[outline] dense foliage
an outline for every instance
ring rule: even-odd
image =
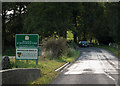
[[[45,41],[44,40],[43,47],[43,51],[46,53],[44,55],[51,58],[52,60],[53,57],[57,57],[61,56],[61,55],[66,53],[67,51],[67,43],[65,39],[59,38],[61,39],[56,39],[53,37],[50,38]]]
[[[45,37],[49,37],[53,35],[57,35],[55,36],[66,38],[67,34],[66,36],[67,31],[72,31],[75,43],[76,42],[78,42],[80,40],[90,40],[91,43],[93,39],[101,43],[107,44],[110,42],[114,42],[119,43],[120,41],[120,29],[118,28],[120,24],[118,23],[120,23],[119,18],[120,20],[120,7],[119,3],[112,3],[96,2],[92,3],[88,2],[84,3],[80,2],[81,3],[64,3],[66,2],[61,3],[55,2],[56,3],[46,2],[34,2],[30,3],[24,2],[26,3],[20,2],[3,2],[2,5],[2,14],[3,42],[3,50],[6,48],[4,47],[10,45],[14,46],[15,36],[15,34],[24,33],[28,33],[33,34],[31,33],[36,33],[40,35],[40,40],[44,39]]]

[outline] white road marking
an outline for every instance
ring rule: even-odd
[[[86,73],[99,74],[103,74],[104,73],[104,69],[103,71],[101,64],[100,65],[99,61],[93,61],[95,60],[91,61],[87,60],[89,61],[81,61],[83,62],[73,64],[71,67],[67,68],[68,70],[69,71],[64,73],[67,74],[81,74]],[[87,69],[91,69],[91,71],[87,71],[89,72],[85,71],[83,71]]]
[[[85,73],[90,74],[104,74],[104,72],[107,72],[111,74],[118,74],[117,70],[115,70],[115,68],[111,65],[108,63],[109,62],[103,59],[102,62],[100,59],[103,57],[99,58],[98,54],[94,55],[96,54],[92,55],[92,53],[90,53],[90,57],[88,57],[86,58],[86,57],[80,60],[76,61],[76,63],[75,63],[68,68],[67,69],[68,71],[63,74],[81,74]],[[106,66],[107,65],[102,65],[100,64],[104,62],[106,64],[108,65]],[[91,71],[83,71],[87,69],[91,69]],[[84,57],[85,52],[83,55]],[[89,58],[88,60],[85,59]],[[90,60],[91,59],[93,60]]]
[[[102,52],[103,53],[99,53],[95,51],[96,52],[92,51],[94,52],[88,52],[87,54],[84,52],[81,58],[77,59],[79,60],[75,62],[77,63],[75,63],[68,68],[67,69],[68,71],[64,73],[65,75],[70,74],[103,74],[107,76],[109,78],[113,80],[116,86],[118,86],[117,81],[111,76],[109,75],[112,74],[118,74],[118,70],[117,72],[118,66],[118,58],[117,60],[114,56],[110,55],[107,55],[109,54]],[[114,65],[109,64],[111,63]],[[106,56],[106,57],[104,56],[105,54]],[[105,59],[107,58],[108,60]],[[109,63],[108,61],[109,59]]]
[[[65,66],[69,64],[69,62],[68,62],[59,68],[54,71],[58,71],[65,67]]]
[[[110,69],[112,67],[112,70],[114,70],[116,74],[118,74],[118,71],[116,71],[116,69],[114,68],[112,66],[110,67],[110,63],[109,62],[106,62],[109,63],[109,67],[108,67],[108,65],[105,65],[103,62],[103,61],[101,61],[101,58],[99,58],[99,55],[98,58],[101,63],[105,68],[109,68]],[[113,77],[109,75],[109,73],[105,73],[108,72],[108,70],[105,70],[104,73],[106,76],[113,80],[115,84],[115,86],[119,86],[117,82]],[[110,71],[111,72],[111,71]],[[110,73],[111,74],[111,73]]]
[[[115,86],[119,86],[115,79],[111,76],[108,74],[104,72],[105,75],[114,81],[115,85]]]

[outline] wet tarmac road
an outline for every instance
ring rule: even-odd
[[[118,71],[120,67],[119,61],[117,57],[113,54],[110,52],[103,49],[98,48],[94,48],[88,47],[90,48],[80,48],[81,55],[80,56],[75,63],[72,64],[64,70],[62,72],[55,80],[53,80],[51,84],[79,84],[79,86],[92,86],[90,85],[99,86],[119,86],[118,80],[119,81],[120,81],[119,76],[119,71]]]

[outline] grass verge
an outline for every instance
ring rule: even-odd
[[[80,56],[80,50],[74,49],[69,49],[67,55],[62,55],[59,60],[72,63],[73,62]]]
[[[120,58],[120,49],[114,48],[111,46],[101,45],[103,46],[96,46],[96,47],[105,49],[112,52],[119,58]]]
[[[54,69],[56,69],[63,65],[64,64],[66,63],[64,62],[59,62],[55,60],[50,60],[46,58],[39,57],[38,64],[39,65],[36,65],[36,61],[34,60],[29,60],[27,64],[26,61],[27,60],[17,60],[15,63],[15,59],[10,59],[12,68],[39,68],[41,71],[41,77],[36,80],[32,82],[27,83],[30,84],[46,84],[50,83],[50,81],[56,77],[59,73],[54,71],[56,70]]]
[[[40,68],[41,72],[41,77],[32,82],[27,83],[30,84],[34,84],[32,85],[37,84],[48,84],[55,78],[59,75],[59,72],[56,72],[55,70],[60,67],[67,62],[71,62],[71,63],[75,61],[79,56],[80,55],[80,51],[75,49],[71,49],[71,48],[67,51],[69,52],[65,55],[63,55],[59,58],[50,60],[50,59],[42,57],[39,57],[38,64],[39,65],[36,65],[36,61],[34,60],[29,60],[27,64],[26,61],[27,60],[17,60],[15,63],[15,59],[10,58],[12,59],[10,59],[12,69],[13,68]]]

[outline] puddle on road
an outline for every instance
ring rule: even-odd
[[[83,74],[93,74],[95,72],[91,69],[84,69],[82,73]]]
[[[85,69],[82,71],[94,71],[91,69]]]
[[[100,50],[96,51],[99,53],[102,53],[102,51]]]

